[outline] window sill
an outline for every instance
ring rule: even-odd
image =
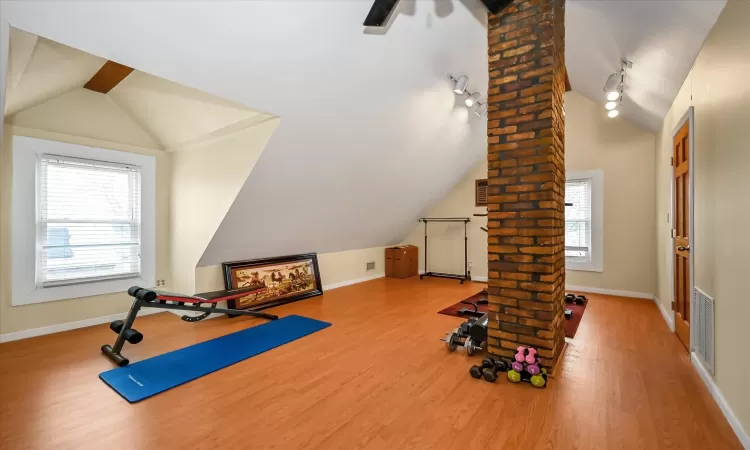
[[[599,272],[603,272],[603,268],[601,264],[596,264],[592,262],[582,262],[570,261],[566,260],[565,267],[566,270],[576,271]]]
[[[15,288],[12,297],[12,306],[21,306],[48,302],[124,292],[130,287],[134,285],[146,286],[146,287],[155,285],[155,279],[148,279],[156,277],[134,277],[130,278],[123,278],[111,280],[46,287],[37,287],[29,292],[20,292]]]

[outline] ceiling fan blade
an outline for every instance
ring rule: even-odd
[[[365,26],[370,26],[379,27],[384,26],[393,10],[399,0],[375,0],[363,24]]]

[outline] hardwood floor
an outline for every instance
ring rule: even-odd
[[[435,312],[480,290],[482,285],[435,279],[381,279],[327,292],[321,296],[270,310],[282,316],[294,313],[331,322],[333,326],[131,406],[97,378],[99,373],[113,367],[99,352],[100,344],[113,342],[114,334],[104,325],[0,345],[0,449],[301,449],[483,449],[642,449],[691,448],[740,449],[740,444],[690,363],[687,353],[668,329],[655,305],[650,301],[593,295],[575,339],[569,344],[561,367],[547,389],[512,384],[501,378],[495,385],[470,378],[468,368],[481,357],[468,358],[463,352],[449,353],[438,339],[460,320]],[[136,326],[146,337],[138,346],[126,345],[125,353],[133,362],[261,323],[254,318],[216,319],[192,325],[167,312],[137,319]]]

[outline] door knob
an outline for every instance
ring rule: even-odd
[[[678,246],[677,249],[679,251],[690,251],[690,245],[686,245],[688,246]]]

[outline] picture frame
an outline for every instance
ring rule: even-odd
[[[224,275],[225,289],[232,290],[256,286],[261,290],[245,297],[230,301],[228,305],[230,309],[247,309],[260,310],[321,295],[323,292],[320,277],[319,267],[316,253],[303,254],[239,261],[227,262],[222,264]]]

